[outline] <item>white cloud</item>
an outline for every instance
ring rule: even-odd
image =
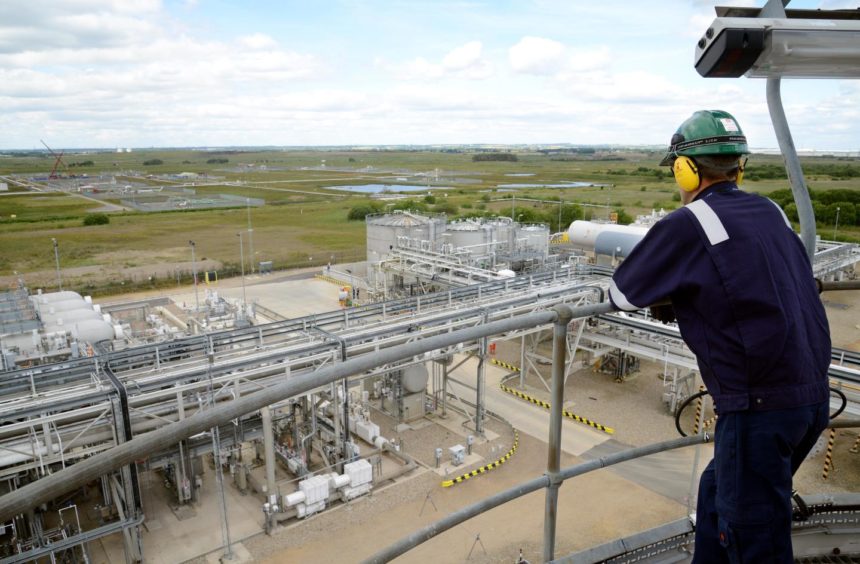
[[[268,35],[261,33],[256,33],[251,35],[240,37],[238,40],[239,43],[251,49],[270,49],[278,47],[277,41]]]
[[[471,41],[450,51],[442,60],[442,65],[445,69],[453,71],[458,71],[467,69],[481,63],[482,42],[478,41]]]
[[[509,49],[509,62],[515,73],[543,76],[568,76],[572,73],[602,69],[611,63],[611,52],[606,46],[597,46],[586,48],[572,48],[554,40],[538,37],[525,37]]]
[[[494,66],[482,56],[483,44],[479,41],[470,41],[449,51],[438,64],[423,57],[418,57],[409,62],[401,64],[390,64],[380,58],[376,59],[373,63],[403,80],[435,80],[443,78],[457,78],[473,80],[484,80],[494,75]]]
[[[544,75],[554,74],[564,68],[566,47],[560,42],[540,37],[525,37],[509,49],[509,60],[513,70],[520,73]]]

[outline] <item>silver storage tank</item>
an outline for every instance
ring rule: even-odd
[[[542,225],[526,225],[519,228],[518,238],[524,241],[525,246],[524,250],[530,254],[534,254],[544,259],[549,255],[549,240],[550,232],[548,226]]]
[[[509,251],[513,246],[512,242],[515,232],[515,227],[514,223],[510,218],[502,217],[498,217],[486,222],[485,225],[491,229],[490,242],[497,243],[503,243],[503,245],[494,245],[497,252]]]
[[[430,251],[437,251],[442,234],[445,230],[445,216],[428,216],[399,211],[391,214],[367,216],[366,221],[367,235],[367,259],[370,264],[377,263],[386,258],[392,248],[397,247],[398,237],[407,237],[416,242],[426,241]]]
[[[466,247],[474,254],[481,254],[485,253],[486,233],[483,226],[473,221],[466,220],[449,223],[445,232],[449,235],[448,242],[455,248],[462,248]]]

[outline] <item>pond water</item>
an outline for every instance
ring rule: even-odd
[[[504,176],[511,177],[528,177],[535,176],[535,173],[508,173]]]
[[[412,192],[443,189],[451,189],[451,187],[439,186],[401,185],[375,184],[366,184],[362,185],[325,186],[325,189],[348,191],[352,192],[374,194],[386,192]]]

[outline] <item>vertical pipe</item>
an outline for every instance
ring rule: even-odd
[[[58,289],[58,291],[62,291],[62,282],[60,272],[60,267],[58,251],[58,244],[56,238],[52,238],[53,247],[55,256],[56,270]]]
[[[447,397],[448,375],[448,369],[449,363],[446,358],[446,362],[442,366],[442,417],[447,417]]]
[[[242,234],[241,232],[237,233],[239,238],[240,246],[240,263],[241,275],[242,287],[243,303],[243,307],[246,307],[247,303],[246,295],[245,280],[244,254],[244,250]]]
[[[196,265],[195,248],[195,243],[192,239],[189,242],[191,249],[192,259],[193,277],[195,293],[195,320],[197,314],[199,311],[198,283],[198,277]]]
[[[220,499],[222,538],[224,545],[224,560],[231,561],[233,557],[230,539],[228,519],[226,499],[224,488],[223,470],[221,462],[220,451],[220,431],[217,424],[211,428],[211,433],[213,448],[213,454],[215,465],[216,481],[219,491]],[[210,339],[209,345],[207,373],[208,379],[208,393],[209,409],[215,408],[214,391],[212,375],[212,367],[214,363],[214,353]]]
[[[567,328],[572,318],[572,313],[569,307],[560,305],[554,308],[558,316],[553,328],[552,398],[551,402],[547,468],[546,474],[549,479],[546,495],[544,531],[544,540],[543,561],[548,562],[554,559],[557,513],[558,489],[561,482],[557,480],[560,467],[562,420],[564,389],[564,375],[566,363],[567,342]]]
[[[520,356],[519,386],[521,390],[524,389],[524,380],[526,372],[526,351],[525,334],[521,335],[520,347],[521,345]]]
[[[265,456],[265,469],[267,492],[267,496],[271,496],[276,491],[275,482],[275,467],[274,444],[274,438],[271,414],[269,407],[265,405],[260,411],[262,417],[263,437]]]
[[[779,77],[767,79],[766,84],[767,102],[774,129],[784,160],[800,221],[801,232],[800,236],[811,262],[815,252],[816,229],[813,209],[795,146],[788,125],[781,99],[781,82]]]
[[[247,208],[248,226],[249,250],[249,258],[251,267],[250,271],[253,276],[254,273],[254,257],[253,234],[253,230],[251,220],[251,213],[250,198],[246,198]]]
[[[483,436],[484,432],[484,424],[486,376],[486,365],[488,354],[488,338],[483,336],[480,340],[480,352],[477,377],[476,394],[476,402],[475,427],[476,433]],[[483,323],[488,323],[488,312],[485,311],[483,315]]]

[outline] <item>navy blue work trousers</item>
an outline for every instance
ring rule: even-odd
[[[768,564],[791,564],[793,560],[791,540],[791,505],[792,477],[829,422],[829,401],[815,405],[774,411],[745,411],[720,414],[715,434],[715,455],[700,478],[696,519],[694,564]]]

